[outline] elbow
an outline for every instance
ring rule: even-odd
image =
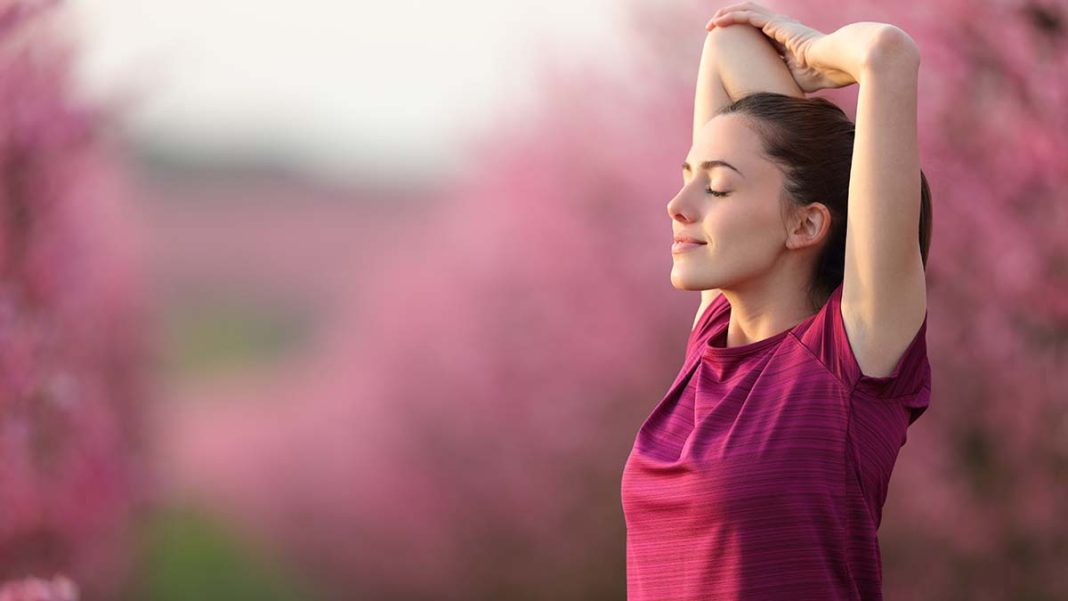
[[[872,41],[865,56],[865,67],[876,70],[897,69],[918,69],[920,62],[920,54],[918,46],[911,36],[900,28],[890,24],[884,24],[873,37]]]

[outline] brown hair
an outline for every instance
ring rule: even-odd
[[[789,202],[801,207],[818,201],[827,206],[831,214],[831,226],[827,242],[817,260],[815,277],[807,293],[817,309],[842,282],[844,273],[846,226],[849,184],[855,132],[855,125],[839,107],[825,98],[817,96],[802,98],[771,92],[759,92],[742,97],[718,110],[716,114],[737,113],[743,115],[761,139],[763,150],[767,157],[781,166],[786,175],[782,199],[787,207]],[[931,234],[932,216],[930,192],[926,177],[921,168],[920,177],[921,206],[918,235],[923,265],[926,269]]]

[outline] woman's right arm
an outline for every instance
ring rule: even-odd
[[[763,32],[752,26],[735,25],[728,27],[716,27],[706,35],[697,78],[694,111],[693,138],[720,108],[747,94],[762,91],[776,92],[797,97],[804,97],[803,91],[798,87],[785,63]],[[705,310],[719,293],[719,289],[701,290],[701,302],[694,320],[694,328]]]
[[[712,117],[718,109],[747,94],[763,91],[775,92],[797,97],[804,97],[803,91],[798,87],[785,63],[767,37],[758,29],[750,25],[718,27],[707,33],[701,57],[695,95],[693,137]]]

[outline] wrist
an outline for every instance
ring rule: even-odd
[[[844,26],[816,40],[812,45],[810,58],[813,65],[823,70],[844,72],[855,81],[859,82],[864,71],[870,67],[891,62],[906,62],[909,45],[916,46],[903,30],[889,24],[876,22],[856,22]]]

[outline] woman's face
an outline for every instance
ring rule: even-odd
[[[773,269],[786,250],[787,231],[783,219],[780,191],[784,183],[784,174],[776,165],[762,155],[759,137],[738,113],[715,116],[700,130],[685,160],[682,189],[666,204],[674,234],[692,237],[704,244],[681,246],[677,242],[671,249],[673,264],[670,281],[675,288],[690,290],[736,287],[751,279],[761,277]],[[704,166],[705,161],[723,161]]]

